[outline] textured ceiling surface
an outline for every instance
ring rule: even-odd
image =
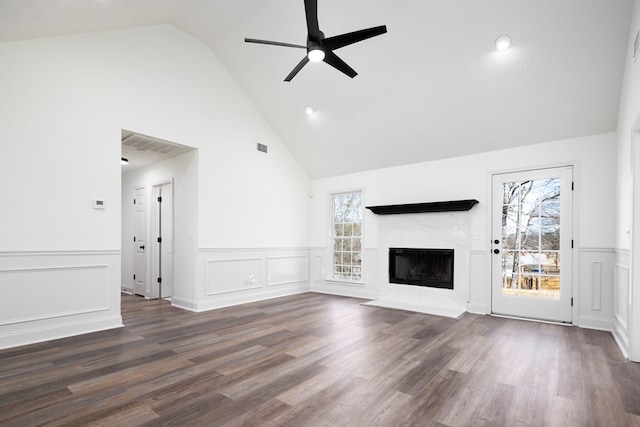
[[[632,0],[404,0],[400,2],[377,0],[318,0],[320,29],[328,36],[385,24],[389,33],[337,50],[337,54],[359,73],[353,80],[323,63],[307,65],[289,84],[282,81],[302,57],[304,50],[244,43],[244,36],[305,45],[306,32],[303,0],[233,0],[1,0],[0,5],[0,42],[154,24],[171,24],[208,44],[312,178],[432,160],[606,132],[615,131],[624,65],[627,56]],[[505,53],[495,51],[494,40],[505,32],[513,37],[513,47]],[[311,104],[317,112],[311,119],[304,114],[304,107]]]

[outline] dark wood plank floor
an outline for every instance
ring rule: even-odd
[[[361,300],[308,293],[197,314],[173,308],[167,303],[123,295],[122,308],[125,328],[0,351],[0,426],[64,425],[295,426],[640,426],[640,365],[625,361],[609,333],[577,328],[467,314],[459,320],[360,305]]]

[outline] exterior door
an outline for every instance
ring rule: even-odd
[[[563,167],[493,175],[492,258],[492,312],[498,314],[571,323],[572,315],[572,196],[573,167]]]
[[[135,188],[134,208],[135,214],[135,235],[133,239],[134,251],[135,256],[134,263],[134,293],[143,296],[148,296],[147,283],[147,267],[146,252],[147,240],[146,195],[145,187]]]

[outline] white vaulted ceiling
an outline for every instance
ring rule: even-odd
[[[337,54],[360,74],[352,80],[325,64],[308,64],[289,84],[282,81],[304,54],[303,50],[244,43],[244,36],[305,45],[306,32],[303,0],[1,0],[0,5],[0,42],[155,24],[171,24],[208,44],[312,178],[438,159],[548,141],[615,131],[624,64],[628,54],[629,23],[633,0],[369,0],[318,0],[320,29],[328,36],[385,24],[389,33],[337,50]],[[504,32],[513,36],[513,48],[504,54],[495,51],[494,40]],[[304,107],[311,104],[317,112],[311,119],[304,115]]]

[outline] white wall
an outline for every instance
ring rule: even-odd
[[[633,58],[634,41],[640,26],[640,1],[635,0],[627,51],[625,71],[619,111],[617,135],[617,189],[616,268],[615,297],[614,309],[615,317],[615,326],[614,335],[624,351],[628,352],[632,360],[640,361],[640,310],[632,308],[640,306],[640,280],[636,272],[640,267],[640,235],[637,222],[640,217],[640,176],[638,172],[640,167],[640,159],[638,155],[640,140],[639,134],[640,130],[640,63]],[[636,243],[632,244],[632,232],[635,228]]]
[[[0,284],[3,300],[34,313],[33,320],[11,317],[0,309],[0,337],[11,334],[11,340],[0,340],[5,346],[121,325],[118,296],[121,284],[121,198],[120,133],[123,128],[199,149],[197,228],[195,237],[201,248],[306,248],[308,244],[308,195],[309,179],[212,52],[201,43],[171,26],[156,26],[0,44],[0,142],[0,169],[5,182],[0,220],[0,249],[2,257]],[[62,269],[83,264],[109,266],[106,282],[109,298],[105,310],[94,310],[95,303],[77,291],[88,276],[74,276],[76,289],[65,288],[48,268]],[[56,309],[57,302],[38,300],[37,290],[45,286],[77,302],[76,307]],[[194,265],[195,286],[186,298],[194,307],[205,294],[201,291],[205,273],[204,263]],[[35,276],[15,283],[18,269],[29,269]],[[98,212],[91,208],[91,199],[105,199],[106,209]],[[270,146],[268,155],[256,151],[256,141]],[[28,335],[33,328],[46,331],[33,338]]]
[[[468,309],[477,312],[490,312],[490,301],[487,293],[489,265],[490,231],[488,220],[490,212],[490,177],[493,172],[570,164],[574,164],[576,221],[574,237],[577,250],[574,267],[574,294],[583,305],[573,318],[575,322],[584,326],[610,329],[612,314],[611,302],[613,274],[612,257],[615,239],[615,134],[603,134],[457,158],[365,172],[312,181],[311,232],[312,256],[324,258],[312,265],[325,265],[328,236],[328,193],[351,188],[364,188],[365,206],[467,199],[477,199],[480,203],[471,210],[471,234],[476,236],[471,241],[471,280]],[[376,266],[366,260],[366,253],[376,252],[378,218],[366,209],[364,229],[365,261],[364,269],[365,284],[358,288],[321,280],[312,280],[312,289],[324,292],[331,292],[371,298],[377,296]],[[606,264],[602,278],[582,277],[579,263],[582,258]],[[590,304],[594,294],[592,280],[599,280],[602,303],[600,307]],[[323,276],[312,269],[311,277]]]

